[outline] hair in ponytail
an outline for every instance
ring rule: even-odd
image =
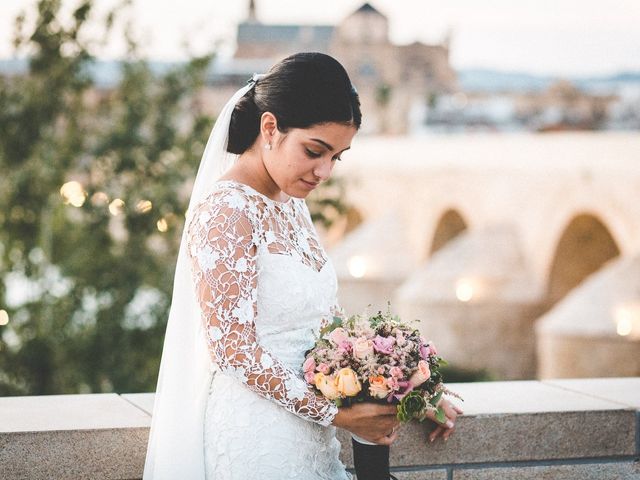
[[[252,146],[259,134],[261,117],[264,112],[270,112],[278,119],[278,130],[284,134],[291,128],[306,128],[319,124],[333,122],[352,125],[359,129],[361,122],[361,114],[359,98],[343,66],[331,56],[320,53],[300,53],[289,56],[273,66],[266,75],[258,80],[253,87],[237,103],[232,114],[229,130],[227,152],[241,154]]]

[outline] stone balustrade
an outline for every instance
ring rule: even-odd
[[[404,425],[398,440],[392,447],[392,462],[394,473],[400,480],[439,480],[542,479],[565,480],[640,479],[640,377],[468,383],[450,384],[450,388],[464,396],[464,415],[458,418],[455,432],[447,443],[441,439],[429,444],[426,438],[433,427],[432,423]],[[154,394],[90,394],[0,398],[0,478],[4,480],[19,479],[139,479],[142,475]],[[338,431],[343,445],[343,462],[351,468],[351,449],[347,432]]]

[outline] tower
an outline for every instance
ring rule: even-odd
[[[247,22],[257,22],[256,7],[255,0],[250,0],[249,3],[249,9]]]

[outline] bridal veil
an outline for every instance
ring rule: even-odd
[[[211,378],[211,364],[200,313],[192,281],[187,249],[187,228],[191,211],[211,192],[214,183],[233,163],[238,156],[226,151],[231,116],[236,104],[255,84],[264,75],[254,75],[247,85],[237,91],[223,108],[210,135],[198,170],[189,204],[176,267],[172,300],[166,331],[156,391],[143,478],[145,480],[159,480],[185,478],[192,480],[205,480],[204,445],[204,416]]]

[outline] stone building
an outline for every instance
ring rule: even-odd
[[[237,49],[232,60],[225,65],[217,68],[211,81],[216,87],[237,86],[244,82],[252,73],[264,71],[277,61],[293,53],[303,51],[317,51],[330,54],[340,60],[349,73],[360,94],[363,109],[366,113],[363,119],[362,131],[369,133],[407,133],[411,127],[411,117],[419,114],[431,94],[450,93],[456,89],[456,75],[449,62],[449,38],[445,39],[441,44],[429,45],[417,42],[407,45],[394,45],[389,38],[389,22],[386,16],[367,2],[336,25],[283,25],[263,24],[258,19],[255,0],[250,0],[248,18],[237,26]],[[226,88],[219,88],[221,95],[226,95]]]
[[[394,311],[407,320],[419,319],[421,332],[435,342],[444,358],[461,368],[487,370],[497,379],[518,379],[640,375],[640,204],[637,200],[640,175],[636,152],[640,151],[640,139],[636,133],[592,132],[545,134],[415,136],[400,138],[362,137],[336,172],[347,184],[347,201],[363,222],[348,232],[346,218],[334,228],[343,230],[343,238],[335,235],[329,251],[339,280],[338,300],[349,314],[386,308],[390,299]]]

